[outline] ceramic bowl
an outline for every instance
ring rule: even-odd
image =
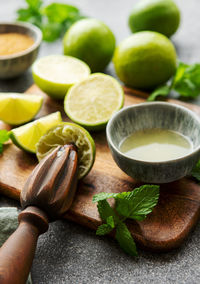
[[[30,66],[33,63],[37,56],[39,48],[42,38],[42,34],[39,28],[31,24],[22,22],[11,23],[7,22],[0,22],[0,33],[20,33],[28,35],[33,38],[34,42],[34,44],[27,49],[21,52],[14,54],[10,55],[0,56],[0,79],[4,79],[11,78],[15,77],[25,72]]]
[[[167,183],[181,178],[190,173],[200,157],[200,120],[196,114],[182,106],[177,105],[164,102],[153,102],[151,103],[143,103],[127,107],[114,114],[112,118],[109,120],[106,131],[107,133],[107,140],[113,157],[119,167],[130,176],[140,181],[150,183]],[[137,131],[145,129],[150,129],[152,128],[161,128],[176,131],[190,138],[193,144],[193,148],[192,152],[180,158],[159,162],[150,162],[137,160],[122,153],[119,148],[120,142],[129,135]]]

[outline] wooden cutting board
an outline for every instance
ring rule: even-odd
[[[200,215],[200,187],[193,179],[188,177],[172,183],[162,185],[159,202],[153,212],[142,222],[130,221],[128,225],[131,232],[135,240],[143,247],[153,250],[166,251],[180,246],[196,223]],[[133,190],[139,184],[120,170],[113,160],[108,148],[105,135],[105,130],[101,132],[92,134],[95,140],[97,149],[96,160],[92,170],[88,176],[80,182],[74,202],[65,217],[89,228],[96,229],[101,222],[98,213],[96,205],[92,203],[92,196],[97,193],[102,192],[117,192]],[[35,156],[27,153],[19,149],[11,143],[4,146],[4,151],[0,158],[0,192],[9,197],[19,200],[21,190],[27,178],[37,163]],[[38,116],[39,117],[55,111],[61,111],[64,120],[68,120],[64,113],[62,103],[56,102],[52,100],[43,93],[34,85],[26,93],[42,94],[45,99],[44,104]],[[146,94],[126,88],[125,89],[126,96],[125,101],[125,105],[137,104],[145,101]],[[200,115],[200,107],[192,104],[188,104],[173,100],[169,100],[170,102],[184,105]],[[0,122],[0,128],[5,128],[9,129],[9,126]]]

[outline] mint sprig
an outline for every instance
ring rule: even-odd
[[[43,40],[51,42],[54,41],[64,34],[69,27],[75,22],[80,19],[83,18],[78,8],[74,6],[62,3],[52,3],[44,7],[44,1],[40,0],[25,0],[27,7],[23,8],[17,10],[17,16],[18,14],[17,20],[22,21],[29,22],[36,25],[42,30],[43,36]]]
[[[191,173],[191,174],[196,180],[200,182],[200,160],[199,160],[193,169]]]
[[[162,96],[166,97],[172,90],[178,93],[180,97],[189,98],[187,99],[196,98],[200,93],[200,64],[195,64],[189,65],[182,62],[179,62],[176,72],[173,78],[167,84],[160,86],[153,91],[150,95],[147,100],[150,101],[154,101],[158,96]]]
[[[3,151],[3,144],[7,141],[9,140],[10,136],[10,132],[6,130],[0,130],[0,155]]]
[[[115,237],[122,249],[128,254],[132,256],[137,256],[137,251],[135,243],[133,238],[127,227],[125,222],[127,218],[133,219],[139,221],[144,220],[148,214],[152,212],[158,201],[159,195],[159,186],[155,185],[144,185],[137,188],[130,192],[112,193],[107,193],[103,192],[93,196],[93,202],[98,202],[97,207],[101,218],[105,223],[99,226],[96,232],[97,235],[102,235],[109,234],[115,228]],[[115,206],[112,208],[106,199],[113,198],[115,199]]]

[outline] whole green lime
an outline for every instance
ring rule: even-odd
[[[145,32],[140,32],[132,35],[122,41],[116,49],[114,54],[113,61],[117,75],[126,85],[136,88],[143,89],[151,89],[166,82],[175,72],[176,68],[176,52],[174,47],[170,40],[165,36],[161,34],[156,32],[147,31]]]
[[[180,20],[180,13],[179,9],[175,3],[171,0],[140,0],[135,6],[132,11],[129,17],[129,25],[132,32],[137,32],[145,30],[152,31],[156,31],[165,35],[169,37],[175,33],[179,26]]]
[[[112,58],[115,47],[115,38],[111,30],[102,22],[96,19],[89,18],[91,19],[83,19],[73,24],[70,28],[66,33],[63,39],[64,53],[66,55],[70,55],[78,58],[84,61],[88,64],[92,71],[92,72],[103,71],[108,64]]]

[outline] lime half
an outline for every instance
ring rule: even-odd
[[[13,125],[17,125],[25,123],[33,119],[39,111],[42,105],[43,101],[43,97],[41,96],[29,94],[9,93],[0,93],[0,120],[4,121],[6,123]]]
[[[70,56],[58,55],[51,55],[39,59],[34,63],[32,68],[33,78],[35,82],[39,87],[43,91],[50,96],[55,99],[63,99],[68,89],[74,84],[81,81],[89,76],[90,72],[90,69],[87,64],[80,60],[76,58]]]
[[[56,112],[49,115],[43,117],[34,121],[19,127],[11,130],[11,138],[14,144],[20,148],[27,151],[32,153],[36,153],[36,144],[39,140],[41,136],[45,134],[48,130],[56,125],[61,124],[62,120],[60,112]]]
[[[71,123],[65,122],[51,129],[44,135],[40,139],[36,146],[36,153],[39,161],[41,160],[58,146],[60,145],[71,144],[71,143],[75,144],[78,150],[78,157],[79,173],[78,175],[79,179],[83,177],[88,174],[91,169],[95,159],[95,145],[94,141],[89,133],[83,128],[78,125]]]
[[[108,121],[113,114],[123,106],[124,98],[124,93],[119,83],[111,76],[99,73],[91,75],[86,79],[70,88],[65,98],[64,103],[64,108],[67,115],[75,122],[81,125],[90,130],[97,130],[105,128]]]

